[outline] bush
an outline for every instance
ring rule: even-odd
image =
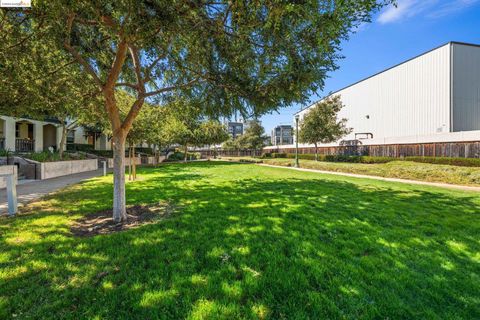
[[[25,158],[30,159],[34,161],[41,162],[50,162],[61,161],[76,160],[85,159],[85,156],[80,154],[72,154],[65,152],[63,154],[63,159],[61,159],[59,153],[57,152],[52,153],[48,151],[44,151],[42,152],[38,152],[30,153],[24,156]]]
[[[386,163],[400,159],[389,157],[382,157],[360,156],[336,155],[324,155],[318,154],[318,161],[335,162],[358,163],[374,164],[375,163]],[[272,153],[266,156],[266,154],[261,157],[263,158],[290,158],[295,159],[295,153]],[[315,160],[315,154],[298,154],[299,159],[308,160]]]
[[[89,144],[85,144],[71,143],[72,144],[67,144],[67,150],[70,151],[75,151],[90,152],[94,150],[94,146]]]
[[[142,153],[150,156],[153,155],[154,155],[153,149],[148,147],[136,147],[135,150],[136,153]]]
[[[111,150],[90,150],[89,153],[102,157],[107,158],[113,158],[113,151]],[[127,156],[127,153],[126,154]]]
[[[0,149],[0,157],[8,157],[13,155],[13,152],[9,151],[11,150],[5,149],[7,150],[3,149]]]
[[[184,152],[177,151],[173,153],[168,157],[167,161],[180,161],[184,160],[185,156]],[[196,153],[192,152],[188,152],[187,155],[187,159],[190,160],[196,160],[201,158],[201,154],[197,152]]]
[[[423,163],[450,165],[470,167],[480,167],[480,159],[476,158],[464,158],[444,157],[417,157],[411,156],[403,158],[408,161],[418,162]]]

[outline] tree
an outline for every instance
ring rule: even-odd
[[[184,147],[184,161],[186,162],[188,158],[188,146],[198,146],[201,142],[201,136],[199,131],[202,122],[202,118],[201,110],[197,105],[191,104],[185,99],[176,99],[167,105],[168,113],[165,125],[163,129],[167,140]]]
[[[199,144],[208,145],[210,155],[210,151],[211,145],[217,145],[222,143],[228,140],[229,136],[228,132],[225,126],[221,124],[218,120],[207,120],[209,121],[202,122],[198,130]],[[216,158],[216,149],[213,156]]]
[[[38,120],[44,120],[48,117],[57,119],[63,128],[58,151],[61,159],[65,148],[67,132],[81,125],[90,125],[96,123],[96,118],[101,117],[98,113],[98,105],[103,104],[93,93],[95,88],[83,75],[78,65],[69,62],[62,65],[67,57],[66,53],[47,42],[39,41],[40,34],[32,33],[28,41],[22,41],[19,31],[22,27],[20,20],[8,20],[7,15],[12,12],[5,10],[0,10],[0,17],[5,31],[0,37],[2,48],[0,52],[0,99],[0,112],[5,115],[21,117],[28,117]],[[45,58],[40,61],[39,56]]]
[[[114,159],[114,188],[113,217],[116,222],[127,219],[126,210],[124,161],[125,139],[145,101],[154,98],[163,101],[173,93],[202,100],[205,112],[216,116],[232,114],[237,109],[244,115],[251,114],[258,116],[266,112],[306,100],[311,92],[323,87],[326,74],[336,68],[339,46],[355,27],[370,20],[371,13],[393,0],[359,0],[351,1],[309,0],[298,4],[287,2],[183,1],[116,0],[90,1],[38,0],[30,11],[16,10],[10,17],[20,24],[18,41],[28,41],[32,33],[43,35],[35,41],[48,41],[57,49],[69,53],[73,62],[80,65],[83,73],[95,86],[104,103],[103,107],[112,127]],[[126,88],[134,94],[136,99],[125,118],[121,119],[116,94],[117,87]]]
[[[233,151],[234,150],[238,150],[240,149],[240,145],[239,147],[237,139],[233,139],[233,137],[229,136],[227,140],[222,144],[222,149],[227,150]]]
[[[259,150],[263,148],[266,137],[264,129],[259,120],[252,120],[250,122],[243,135],[242,135],[237,138],[237,142],[240,148],[240,149],[244,149]]]
[[[347,118],[338,119],[338,113],[343,107],[340,96],[336,96],[327,98],[308,111],[300,123],[299,140],[302,143],[314,144],[315,148],[315,160],[318,161],[318,143],[331,143],[337,141],[347,134],[351,132],[352,129],[346,127]]]

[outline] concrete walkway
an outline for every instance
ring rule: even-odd
[[[430,182],[403,179],[393,178],[389,178],[377,176],[366,175],[347,173],[340,172],[319,170],[311,169],[280,166],[264,164],[256,164],[261,166],[279,168],[301,171],[308,172],[312,172],[325,174],[345,176],[359,178],[364,178],[378,180],[403,183],[410,184],[432,186],[437,187],[454,189],[468,191],[480,192],[480,187],[458,185],[442,183]]]
[[[98,169],[100,170],[91,171],[70,175],[59,177],[43,180],[31,180],[27,182],[18,184],[17,187],[18,205],[20,207],[30,202],[38,199],[48,194],[64,188],[68,186],[90,178],[103,175],[103,169]],[[8,210],[6,189],[0,189],[0,214],[6,214]]]

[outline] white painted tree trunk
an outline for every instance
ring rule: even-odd
[[[136,161],[135,148],[135,144],[132,148],[132,158],[131,162],[133,159],[132,167],[132,171],[133,181],[137,180],[136,179]]]
[[[63,155],[66,141],[66,137],[68,133],[68,129],[66,123],[66,121],[63,121],[62,126],[62,135],[60,143],[58,150],[60,159],[63,159]]]
[[[125,139],[122,137],[113,137],[113,162],[114,166],[113,170],[114,180],[113,208],[113,220],[116,222],[121,222],[127,220],[126,209],[125,179]]]

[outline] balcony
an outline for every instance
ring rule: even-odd
[[[35,143],[35,140],[25,139],[21,139],[17,138],[15,142],[15,151],[18,152],[33,152]]]

